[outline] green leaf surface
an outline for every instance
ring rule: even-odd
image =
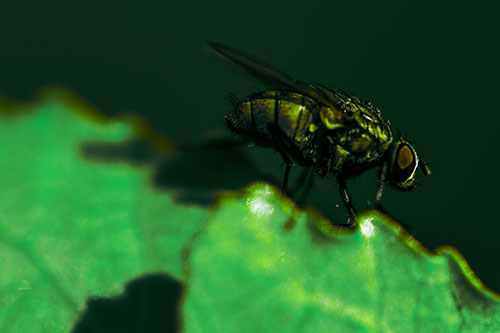
[[[176,205],[169,193],[157,191],[151,184],[151,168],[147,166],[133,166],[123,162],[109,163],[90,159],[83,154],[87,145],[106,145],[122,143],[134,137],[133,126],[126,122],[113,122],[102,117],[98,118],[91,108],[69,96],[47,94],[41,101],[18,106],[4,104],[0,106],[0,233],[0,332],[68,332],[82,310],[88,297],[115,295],[121,293],[126,282],[149,272],[166,272],[179,279],[182,272],[181,249],[198,227],[205,213],[200,207]]]
[[[444,246],[433,253],[425,249],[396,223],[377,212],[368,212],[360,217],[359,226],[351,230],[336,227],[313,211],[299,211],[273,187],[257,182],[240,193],[228,192],[222,194],[216,206],[211,209],[178,203],[174,190],[161,190],[153,184],[152,176],[156,163],[168,157],[172,145],[141,122],[105,118],[73,95],[45,94],[43,98],[34,103],[0,104],[0,269],[0,332],[67,332],[74,326],[89,297],[120,295],[126,285],[128,290],[142,290],[130,281],[149,273],[167,273],[184,284],[186,288],[180,307],[182,325],[186,332],[289,332],[296,331],[373,332],[495,332],[500,331],[500,304],[498,296],[487,289],[473,274],[457,251]],[[116,156],[116,147],[124,147],[138,136],[144,138],[152,145],[153,157],[148,163],[126,161]],[[159,286],[162,281],[156,276],[151,279]],[[132,296],[128,302],[137,303]],[[136,326],[139,331],[147,326]]]
[[[203,231],[193,239],[189,261],[188,290],[183,305],[185,332],[458,332],[500,332],[500,303],[498,297],[483,287],[457,252],[451,248],[443,247],[433,254],[426,250],[415,240],[401,230],[399,225],[377,212],[369,212],[361,216],[359,228],[350,231],[330,225],[315,214],[297,214],[295,226],[289,227],[293,204],[282,201],[276,190],[264,184],[255,184],[243,194],[225,194]]]

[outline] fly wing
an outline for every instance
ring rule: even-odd
[[[275,87],[281,87],[301,93],[322,103],[333,108],[336,101],[332,99],[332,95],[325,93],[324,88],[315,86],[292,78],[286,74],[267,65],[240,52],[216,42],[208,42],[209,45],[220,55],[232,61],[254,77],[265,83]]]

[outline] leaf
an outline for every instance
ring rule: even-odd
[[[484,287],[457,252],[449,247],[439,248],[435,254],[425,249],[395,223],[376,211],[366,213],[360,217],[360,226],[351,231],[333,226],[315,214],[298,213],[295,226],[290,228],[289,218],[294,205],[281,199],[279,193],[268,185],[257,183],[247,189],[243,194],[227,193],[221,199],[217,208],[202,232],[194,238],[190,248],[189,273],[186,279],[188,288],[183,304],[184,326],[186,332],[454,332],[500,332],[500,298]]]
[[[359,228],[348,230],[336,227],[313,211],[299,211],[273,188],[263,183],[255,183],[241,192],[225,192],[212,210],[187,204],[179,183],[175,189],[155,183],[157,166],[173,152],[173,145],[137,119],[108,119],[72,95],[51,93],[32,103],[0,104],[0,268],[0,332],[68,332],[85,308],[114,309],[104,315],[109,321],[100,323],[102,331],[153,330],[143,318],[144,311],[155,312],[154,316],[173,318],[174,303],[161,302],[174,288],[168,287],[178,282],[155,273],[167,273],[186,287],[181,309],[183,327],[186,332],[299,331],[372,331],[419,332],[436,331],[493,332],[500,330],[499,297],[482,285],[456,250],[444,246],[433,253],[425,249],[396,223],[376,211],[361,215]],[[157,305],[141,306],[145,293],[154,294]],[[137,311],[137,322],[130,324],[129,311]],[[92,330],[92,326],[80,325],[78,332]],[[149,280],[155,289],[144,288],[143,280]],[[207,188],[203,192],[204,198],[211,191]],[[169,172],[183,171],[170,167]],[[122,324],[113,327],[113,320]]]
[[[89,297],[120,294],[127,281],[152,272],[167,272],[179,280],[182,272],[181,249],[197,228],[206,213],[201,208],[177,204],[168,191],[161,192],[153,187],[151,181],[152,168],[149,164],[132,165],[119,161],[98,161],[88,156],[92,147],[107,147],[128,142],[135,137],[134,131],[143,134],[147,132],[141,124],[108,119],[71,95],[50,93],[34,103],[4,104],[0,105],[0,243],[0,332],[66,332],[70,330]],[[168,148],[167,143],[156,140],[157,146]]]

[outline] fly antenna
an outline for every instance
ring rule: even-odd
[[[428,166],[429,163],[427,162],[422,161],[424,160],[419,160],[419,166],[425,176],[427,176],[431,174],[431,171],[429,167]]]

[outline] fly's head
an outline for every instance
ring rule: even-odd
[[[415,189],[416,185],[415,174],[419,166],[424,175],[429,175],[431,172],[426,163],[419,159],[415,150],[409,142],[399,139],[393,143],[391,148],[388,153],[388,168],[389,179],[392,185],[403,191],[411,191]]]

